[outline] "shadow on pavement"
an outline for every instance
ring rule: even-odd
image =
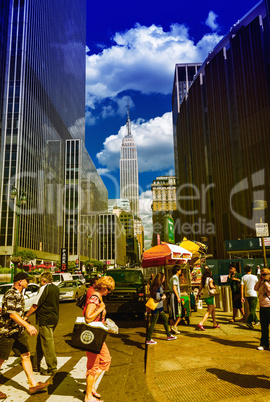
[[[182,333],[180,334],[186,337],[199,338],[207,338],[213,342],[219,343],[219,344],[237,347],[242,348],[255,349],[255,345],[259,344],[258,343],[258,339],[254,339],[254,342],[252,341],[247,342],[242,340],[236,341],[238,340],[231,340],[218,337],[214,337],[210,335],[205,334],[205,332],[201,332],[197,331],[197,333]]]
[[[206,369],[206,371],[213,374],[217,376],[217,378],[227,382],[232,383],[243,388],[264,388],[269,389],[270,385],[269,377],[265,375],[256,375],[242,374],[236,373],[221,369],[215,368],[208,368],[210,369]]]

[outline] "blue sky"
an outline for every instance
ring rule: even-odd
[[[108,190],[110,198],[119,198],[119,162],[121,141],[126,132],[125,128],[127,104],[129,101],[130,109],[131,129],[137,146],[139,174],[141,216],[144,220],[145,228],[151,230],[151,183],[158,175],[174,174],[174,165],[171,108],[171,97],[175,64],[183,62],[203,62],[207,55],[236,22],[257,4],[256,0],[199,1],[195,0],[191,2],[170,0],[164,3],[148,0],[125,1],[119,0],[112,3],[107,0],[97,2],[87,1],[87,8],[86,101],[86,147]]]

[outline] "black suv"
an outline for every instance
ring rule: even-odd
[[[114,313],[134,315],[138,315],[143,316],[145,312],[145,284],[143,275],[140,269],[132,268],[117,268],[113,269],[109,269],[105,274],[107,276],[111,276],[115,281],[115,289],[105,297],[104,296],[104,300],[106,307],[106,311],[109,313]]]

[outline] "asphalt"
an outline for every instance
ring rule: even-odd
[[[147,346],[146,373],[147,385],[156,401],[206,402],[215,401],[270,401],[270,350],[260,351],[256,349],[260,344],[260,324],[251,331],[238,317],[235,323],[229,323],[233,313],[224,312],[220,309],[216,309],[217,322],[221,325],[220,329],[214,329],[211,317],[205,324],[205,331],[198,330],[197,326],[206,311],[206,306],[190,315],[190,325],[179,324],[180,333],[175,341],[167,341],[165,332],[162,323],[157,324],[152,337],[158,344]]]

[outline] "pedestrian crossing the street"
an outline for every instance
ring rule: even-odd
[[[84,400],[84,395],[83,393],[86,388],[86,355],[73,363],[72,357],[57,357],[57,368],[59,375],[54,376],[53,385],[53,392],[44,392],[33,395],[34,396],[29,395],[28,388],[29,388],[27,379],[22,367],[20,364],[22,360],[18,357],[11,357],[2,364],[1,375],[5,377],[5,373],[12,373],[13,370],[15,375],[11,374],[5,383],[0,386],[1,391],[7,395],[6,402],[21,402],[34,399],[38,397],[40,401],[58,402],[63,401],[67,402],[76,401],[80,402]],[[61,368],[68,363],[72,363],[72,367],[65,376],[61,376]],[[51,377],[41,375],[38,373],[34,373],[36,380],[44,382],[46,381]],[[42,362],[40,367],[45,368],[45,362]]]

